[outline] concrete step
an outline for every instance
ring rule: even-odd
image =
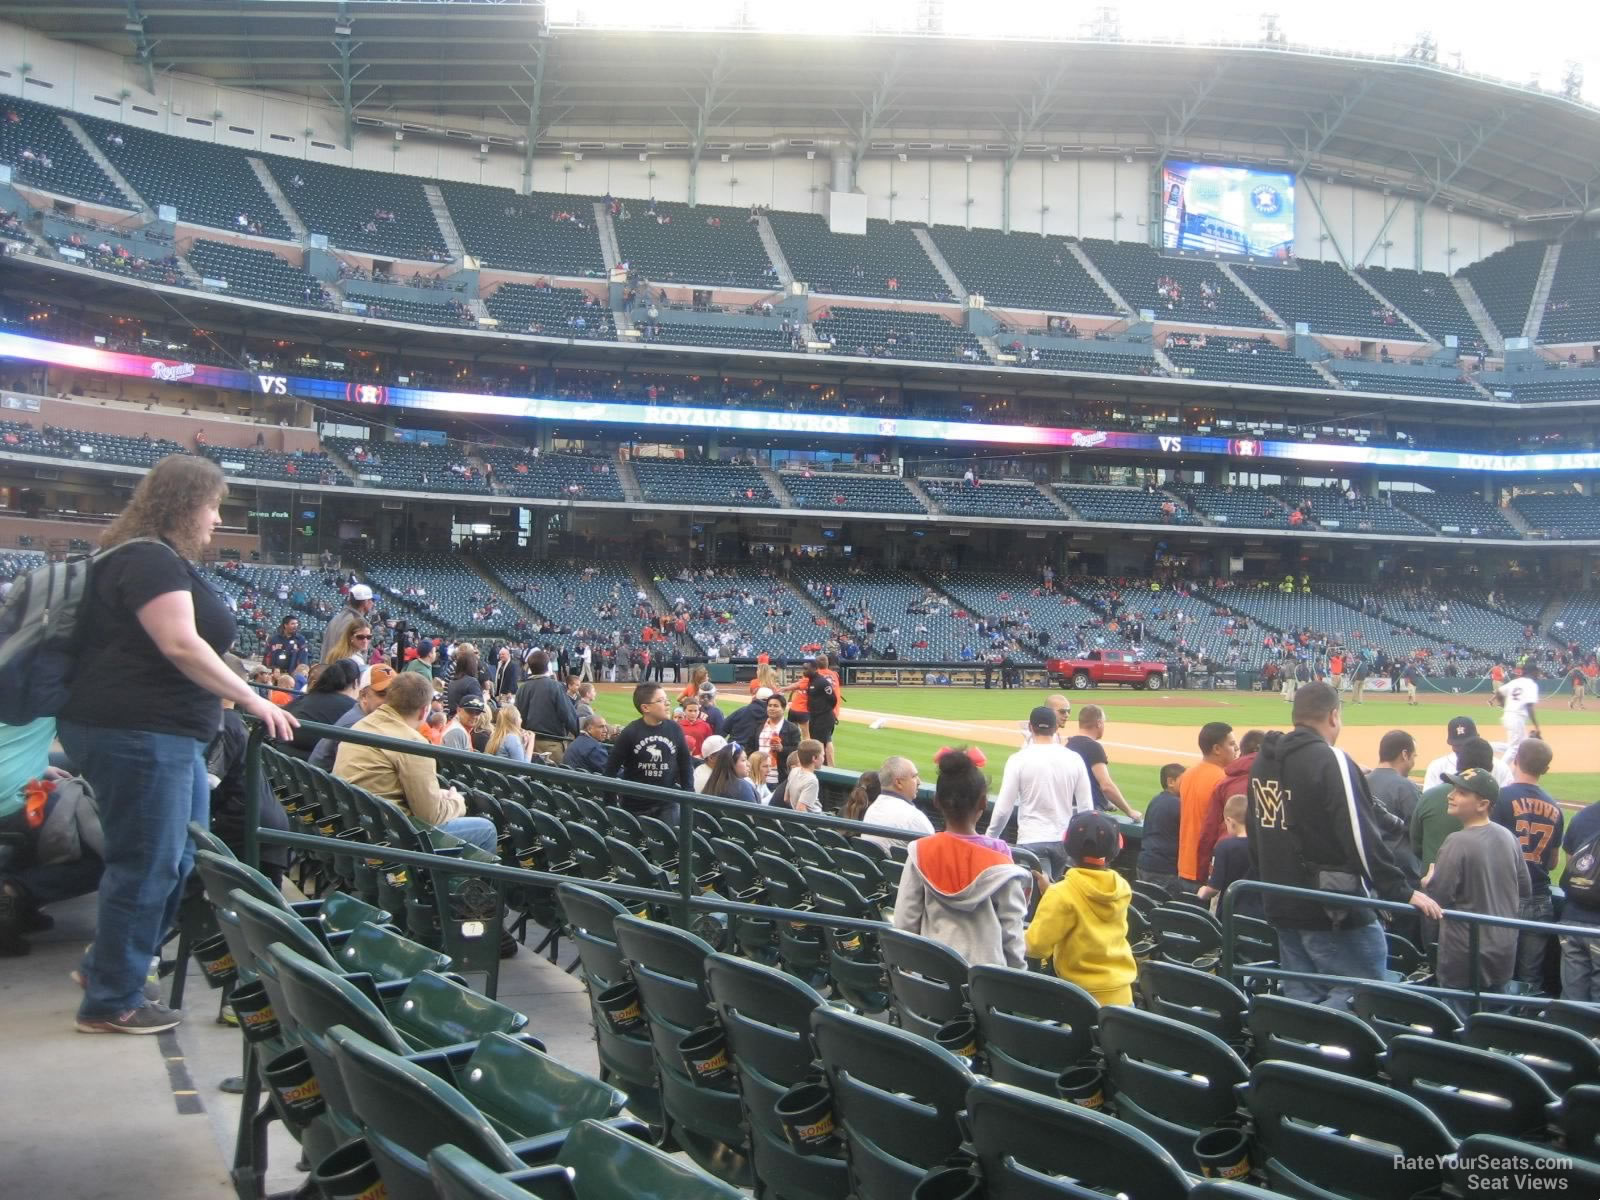
[[[914,236],[919,243],[957,301],[964,303],[968,295],[967,291],[931,237],[927,230],[919,227],[913,230]]]
[[[1504,351],[1504,339],[1488,313],[1469,278],[1459,273],[1451,278],[1452,285],[1472,318],[1484,343],[1499,354]]]
[[[767,467],[759,467],[758,472],[779,502],[781,506],[787,509],[795,509],[800,507],[796,500],[783,483],[778,473]]]
[[[1124,315],[1131,316],[1135,314],[1135,309],[1113,286],[1083,249],[1077,241],[1068,241],[1067,248],[1085,270],[1096,282]]]
[[[765,214],[758,214],[756,224],[759,236],[771,263],[777,269],[779,281],[783,284],[785,292],[794,281],[794,275],[792,269],[769,221]]]
[[[593,205],[593,212],[604,258],[608,267],[613,267],[621,263],[622,259],[614,225],[608,209],[603,201],[596,201]]]
[[[1522,333],[1532,341],[1537,342],[1544,313],[1563,246],[1559,243],[1552,243],[1546,249],[1540,273],[1529,306]]]
[[[303,242],[309,237],[309,231],[296,212],[291,202],[260,158],[247,155],[247,160],[260,183],[297,240]]]
[[[433,183],[424,183],[424,191],[449,253],[455,262],[460,262],[465,255],[466,251],[457,227],[439,188]]]
[[[642,491],[630,460],[619,456],[616,460],[616,469],[618,482],[626,500],[631,503],[638,504],[644,504]]]
[[[1316,361],[1306,360],[1311,368],[1327,382],[1330,387],[1336,390],[1343,390],[1343,386],[1336,375],[1324,364]]]
[[[905,484],[930,513],[939,513],[943,511],[931,495],[923,489],[917,481],[910,475],[905,475],[901,477]]]
[[[1226,262],[1218,262],[1217,265],[1221,273],[1248,298],[1280,329],[1288,329],[1287,323],[1267,305],[1257,293]]]
[[[60,120],[89,156],[129,199],[140,205],[153,216],[153,208],[134,188],[75,119],[65,114],[58,114]]]

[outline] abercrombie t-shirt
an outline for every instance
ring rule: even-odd
[[[97,727],[128,729],[190,737],[209,743],[219,728],[220,700],[190,680],[159,651],[138,620],[138,611],[157,596],[187,590],[193,598],[196,631],[218,655],[228,650],[236,637],[236,621],[225,603],[199,572],[168,545],[151,543],[126,547],[94,567],[90,596],[83,615],[84,639],[72,688],[60,719]]]
[[[605,773],[632,782],[693,792],[693,762],[681,729],[675,721],[667,720],[652,727],[641,718],[631,723],[620,732],[609,756]]]

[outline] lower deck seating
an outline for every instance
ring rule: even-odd
[[[615,340],[615,326],[611,311],[583,289],[508,283],[500,286],[484,303],[490,314],[506,332],[605,341]]]
[[[200,239],[191,244],[187,254],[190,264],[203,278],[224,281],[228,295],[297,307],[331,309],[334,302],[319,280],[271,252],[225,243]]]
[[[936,314],[925,312],[843,307],[835,305],[813,319],[813,329],[818,339],[832,343],[830,353],[849,356],[953,362],[961,361],[986,363],[988,358],[977,338]]]

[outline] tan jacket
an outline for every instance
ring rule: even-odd
[[[464,803],[452,794],[441,792],[437,779],[436,762],[429,757],[346,742],[339,745],[333,773],[341,779],[401,806],[420,819],[435,825],[466,815]],[[429,741],[385,704],[356,723],[352,728],[364,732],[427,745]]]

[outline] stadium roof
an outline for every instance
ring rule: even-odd
[[[108,50],[144,67],[147,82],[167,71],[340,105],[355,119],[433,119],[465,138],[527,129],[550,149],[569,132],[699,144],[732,137],[731,152],[760,153],[743,142],[771,136],[845,140],[863,154],[912,149],[917,141],[1001,159],[1052,153],[1198,157],[1258,163],[1456,203],[1509,219],[1577,216],[1600,203],[1600,111],[1578,100],[1453,70],[1436,62],[1330,52],[1283,44],[1191,45],[1088,38],[1052,41],[903,35],[837,36],[732,31],[635,31],[545,26],[544,5],[533,0],[150,0],[144,5],[93,0],[0,0],[0,17],[58,39]]]

